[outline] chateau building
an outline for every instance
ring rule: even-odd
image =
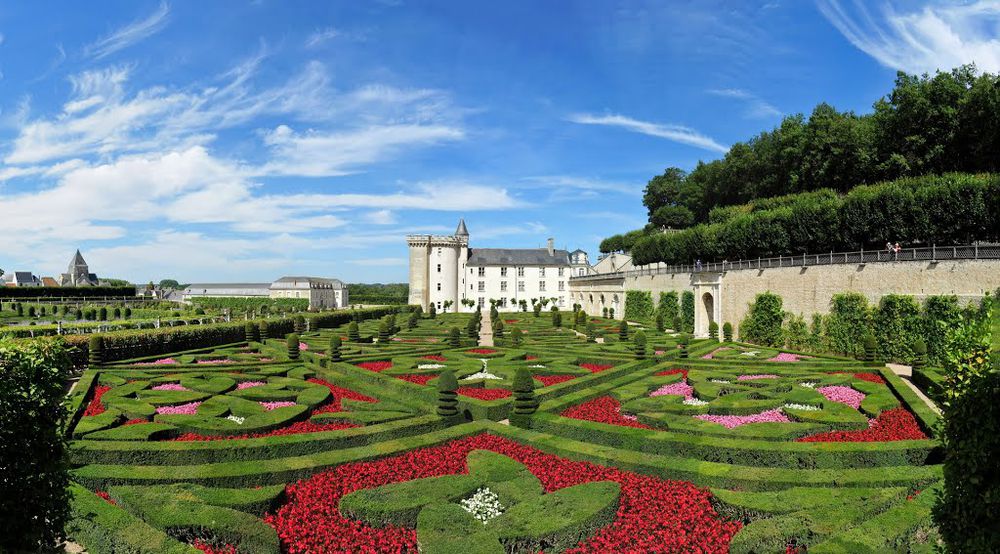
[[[489,248],[469,248],[469,231],[463,219],[459,223],[455,233],[449,236],[419,235],[407,236],[410,263],[409,278],[410,289],[409,304],[420,304],[426,310],[432,303],[438,311],[473,311],[478,306],[488,306],[492,299],[500,311],[516,311],[522,301],[531,309],[532,302],[545,298],[560,308],[571,306],[568,283],[571,276],[588,274],[590,269],[587,253],[581,250],[571,252],[554,248],[554,240],[549,238],[546,248],[524,249]]]
[[[78,249],[70,262],[67,273],[61,274],[61,286],[99,286],[99,280],[96,274],[90,273],[88,265]]]
[[[320,309],[348,307],[348,287],[338,279],[298,276],[285,276],[271,283],[211,283],[191,284],[182,293],[183,300],[188,301],[194,298],[279,298],[308,299],[310,308]]]

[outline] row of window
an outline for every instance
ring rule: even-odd
[[[526,292],[525,281],[517,281],[517,288],[518,292]],[[486,288],[486,284],[485,281],[478,281],[477,286],[478,292],[485,292]],[[500,291],[504,292],[508,291],[508,281],[500,281]],[[538,286],[538,291],[546,291],[546,281],[539,281]],[[565,291],[565,281],[558,281],[557,286],[559,291]],[[441,291],[440,283],[438,283],[438,290]],[[473,287],[470,283],[470,289]]]
[[[504,308],[508,307],[508,300],[505,296],[499,299],[497,304],[498,308]],[[485,307],[486,301],[486,297],[478,297],[478,305],[480,308]],[[558,299],[558,306],[562,308],[565,304],[565,297],[561,296]],[[510,304],[513,305],[516,301],[516,299],[511,299]]]

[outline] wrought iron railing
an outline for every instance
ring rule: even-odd
[[[800,267],[841,264],[860,264],[884,262],[927,261],[933,263],[951,260],[1000,259],[1000,245],[975,245],[960,245],[962,246],[904,248],[897,252],[885,249],[806,254],[744,260],[672,265],[654,264],[638,266],[631,270],[571,277],[570,282],[580,282],[618,278],[681,273],[718,272],[786,267]]]

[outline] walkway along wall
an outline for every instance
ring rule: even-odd
[[[937,261],[924,260],[875,262],[745,269],[736,270],[643,274],[633,273],[570,279],[571,302],[581,304],[588,314],[601,315],[603,307],[611,307],[613,298],[618,300],[615,316],[620,319],[624,313],[625,290],[651,291],[655,305],[661,292],[690,290],[695,293],[695,331],[698,336],[707,336],[709,321],[731,322],[736,328],[746,315],[749,305],[759,292],[770,291],[782,296],[785,311],[810,317],[813,313],[828,314],[832,295],[844,292],[860,292],[874,305],[886,294],[910,294],[920,302],[928,296],[950,294],[957,295],[962,303],[982,298],[986,293],[1000,288],[1000,259],[965,259]]]

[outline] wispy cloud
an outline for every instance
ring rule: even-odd
[[[769,103],[752,93],[743,89],[733,88],[727,88],[723,89],[711,89],[707,91],[710,94],[717,96],[739,100],[745,103],[747,107],[746,116],[752,118],[762,118],[777,117],[782,115],[781,111]]]
[[[934,3],[918,8],[897,9],[893,3],[885,2],[874,12],[869,10],[869,4],[859,1],[817,0],[819,10],[854,46],[871,56],[884,66],[916,74],[947,70],[963,64],[974,63],[981,70],[994,73],[1000,71],[1000,2],[993,0],[981,0],[969,3]]]
[[[146,18],[132,22],[118,29],[90,44],[84,48],[84,55],[91,58],[100,59],[126,48],[151,36],[162,30],[169,21],[170,7],[166,2],[161,2],[156,10]]]
[[[326,27],[326,28],[318,30],[309,35],[306,40],[305,45],[308,48],[314,48],[332,39],[342,35],[340,31],[331,27]]]
[[[583,113],[570,115],[568,120],[580,124],[609,126],[621,128],[629,131],[656,137],[707,150],[722,153],[726,152],[728,148],[713,139],[685,126],[670,124],[661,124],[643,121],[617,114],[597,115]]]

